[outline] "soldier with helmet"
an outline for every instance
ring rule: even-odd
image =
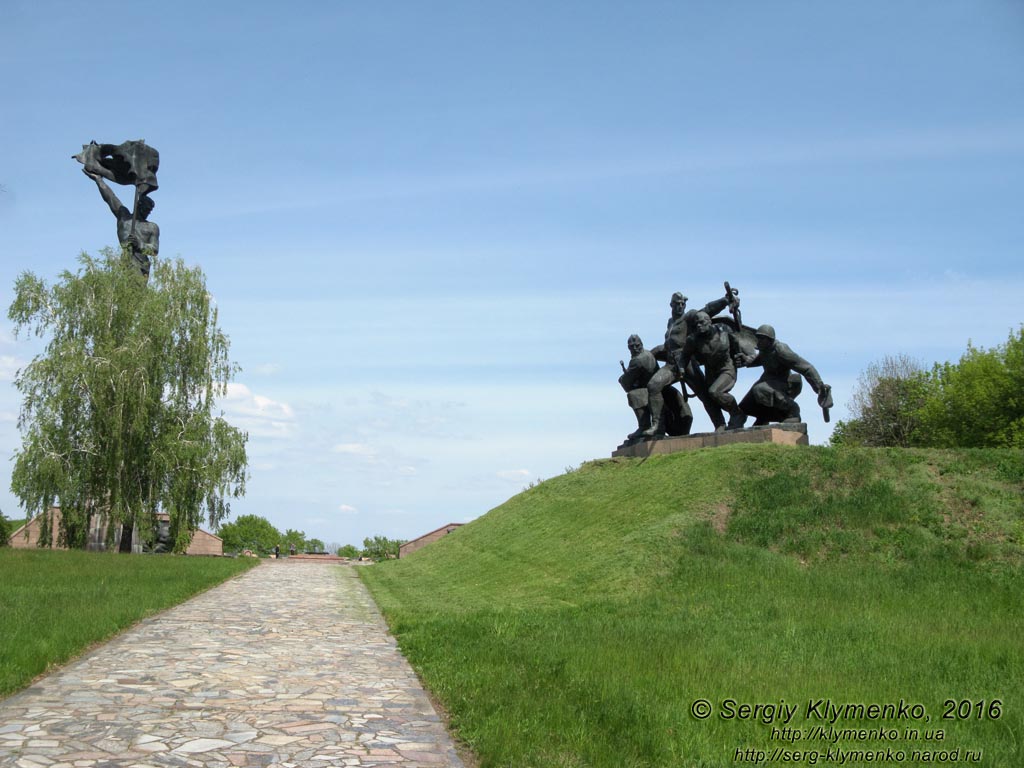
[[[735,356],[735,363],[740,366],[761,366],[765,371],[739,404],[741,409],[746,414],[755,418],[755,426],[766,425],[773,421],[785,423],[797,423],[801,421],[800,407],[795,398],[800,390],[800,376],[804,377],[812,389],[818,396],[818,401],[828,422],[828,409],[832,406],[831,387],[825,384],[814,366],[797,354],[786,344],[777,340],[774,328],[766,323],[755,330],[757,354],[740,353]]]

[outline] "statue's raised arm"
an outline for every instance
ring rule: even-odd
[[[121,201],[107,184],[103,181],[103,177],[98,173],[90,171],[87,167],[83,167],[83,173],[95,182],[103,200],[107,203],[111,211],[119,220],[123,218],[131,219],[131,212]]]
[[[156,174],[159,167],[159,153],[142,140],[124,142],[118,145],[91,143],[83,145],[82,152],[72,157],[83,165],[83,172],[96,183],[98,190],[117,220],[118,241],[123,248],[129,249],[143,276],[148,278],[151,258],[159,253],[159,226],[147,220],[155,205],[149,194],[158,188]],[[128,209],[103,179],[135,187],[133,211]]]

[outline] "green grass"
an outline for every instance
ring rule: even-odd
[[[985,766],[1024,765],[1024,453],[1017,451],[904,451],[736,446],[660,457],[595,462],[537,486],[408,558],[360,570],[410,661],[447,709],[457,734],[485,766],[732,766],[737,748],[835,748],[824,742],[786,743],[771,739],[771,726],[755,721],[723,720],[718,713],[722,700],[799,705],[791,725],[806,730],[817,723],[804,718],[808,699],[827,698],[843,703],[921,702],[932,722],[839,720],[838,727],[943,729],[945,741],[898,741],[901,749],[983,749]],[[1001,718],[941,721],[945,699],[1002,699]],[[690,706],[698,697],[712,701],[717,713],[704,722],[691,717]],[[883,748],[892,744],[869,740],[842,742],[843,749]]]
[[[198,558],[167,556],[132,556],[74,551],[21,550],[0,547],[0,697],[20,689],[54,665],[62,663],[147,616],[168,608],[259,563],[251,558]]]
[[[13,535],[14,532],[28,521],[28,518],[14,518],[16,519],[7,518],[6,521],[10,531]]]

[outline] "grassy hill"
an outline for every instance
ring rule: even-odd
[[[5,521],[9,534],[12,534],[28,521],[29,518],[17,518],[15,519],[5,518]]]
[[[457,733],[486,766],[722,766],[768,758],[780,747],[798,764],[838,764],[843,749],[847,766],[877,758],[856,751],[894,750],[888,761],[920,765],[972,749],[986,766],[1024,765],[1024,453],[1018,451],[926,451],[736,446],[652,458],[597,461],[538,485],[410,557],[361,571],[410,661],[448,710]],[[818,699],[854,706],[837,718],[818,719]],[[829,727],[876,730],[836,740]],[[698,699],[711,703],[711,717],[701,720],[692,713]],[[872,719],[867,704],[894,704]],[[750,711],[744,719],[743,703],[774,705]],[[793,704],[798,708],[785,723],[779,713]],[[915,715],[897,709],[902,699]]]

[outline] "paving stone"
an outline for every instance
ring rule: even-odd
[[[152,618],[0,703],[0,765],[29,768],[286,768],[302,766],[419,766],[463,768],[447,732],[351,565],[270,562]]]

